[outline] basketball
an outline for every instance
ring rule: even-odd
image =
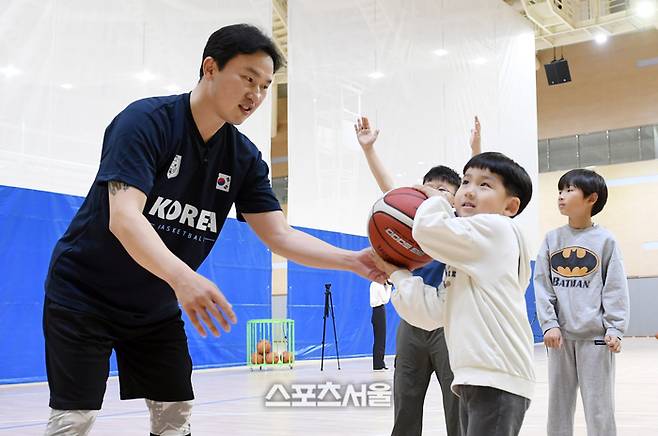
[[[265,355],[265,363],[270,364],[275,364],[279,362],[279,358],[278,354],[270,352]]]
[[[269,353],[271,350],[271,346],[270,342],[266,339],[262,339],[257,343],[257,347],[256,348],[258,353],[261,354]]]
[[[392,190],[388,192],[373,205],[368,222],[368,236],[371,244],[377,254],[389,263],[412,270],[420,267],[430,262],[432,258],[423,252],[412,236],[413,219],[419,206],[428,197],[423,193],[415,189],[406,187]]]
[[[260,364],[264,363],[264,358],[262,354],[258,354],[257,352],[253,352],[251,356],[251,363],[254,364]]]
[[[291,352],[285,351],[282,354],[282,361],[285,363],[292,363],[293,361],[293,355]]]

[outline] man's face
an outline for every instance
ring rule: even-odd
[[[216,64],[213,60],[208,69],[204,69],[204,80],[209,80],[211,103],[217,116],[230,124],[238,125],[245,121],[261,104],[266,97],[267,91],[273,80],[274,71],[272,58],[264,52],[260,51],[252,54],[241,54],[234,57],[226,63],[223,69],[219,70]]]
[[[518,203],[518,198],[509,196],[505,188],[501,177],[487,169],[473,168],[469,168],[464,175],[462,183],[455,195],[455,201],[454,206],[459,217],[466,217],[486,213],[513,216],[518,209],[518,204],[514,205],[513,203]]]
[[[445,192],[447,195],[444,196],[449,202],[454,207],[454,197],[457,187],[443,180],[429,180],[423,184],[423,185],[437,190],[441,192]]]

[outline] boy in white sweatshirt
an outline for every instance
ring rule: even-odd
[[[537,312],[544,336],[544,342],[548,348],[548,374],[549,398],[547,436],[572,436],[577,392],[580,386],[588,436],[616,436],[614,405],[615,354],[621,351],[621,340],[629,321],[629,302],[628,287],[621,254],[614,236],[608,231],[592,222],[592,217],[602,210],[607,200],[607,187],[603,177],[591,170],[576,169],[563,174],[558,183],[558,205],[560,213],[568,217],[568,224],[548,232],[538,254],[534,278]]]
[[[395,287],[391,300],[401,317],[414,326],[428,330],[444,326],[452,369],[454,373],[453,390],[460,398],[460,418],[463,436],[517,436],[534,390],[533,337],[526,311],[525,292],[530,280],[530,261],[524,237],[511,218],[519,214],[529,202],[532,194],[532,183],[527,173],[521,166],[501,153],[487,152],[473,157],[465,166],[463,181],[455,196],[456,217],[449,203],[439,192],[427,187],[416,187],[430,197],[418,209],[414,220],[413,237],[427,254],[447,265],[444,281],[438,288],[425,285],[420,277],[413,277],[409,271],[387,263],[375,255],[375,261],[379,268],[388,274]]]

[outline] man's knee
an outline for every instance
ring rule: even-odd
[[[84,436],[88,434],[98,414],[98,410],[65,410],[51,409],[51,412],[45,434],[47,436]]]
[[[150,412],[151,428],[151,434],[159,436],[185,436],[190,434],[190,420],[193,401],[169,402],[159,402],[146,399],[146,403]]]

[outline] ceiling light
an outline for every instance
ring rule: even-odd
[[[62,89],[69,90],[73,88],[73,85],[69,83],[62,83],[64,84],[60,84],[60,86]]]
[[[384,73],[383,73],[380,71],[375,71],[369,74],[368,73],[368,77],[372,79],[379,79],[383,77],[384,77]]]
[[[0,68],[0,74],[4,75],[7,78],[11,78],[18,75],[22,74],[22,71],[11,64],[6,67],[2,68]]]
[[[443,49],[438,49],[433,51],[433,53],[437,56],[444,56],[450,53],[447,50]]]
[[[595,36],[595,40],[597,44],[603,44],[607,42],[608,38],[609,37],[605,34],[603,33],[599,33]]]

